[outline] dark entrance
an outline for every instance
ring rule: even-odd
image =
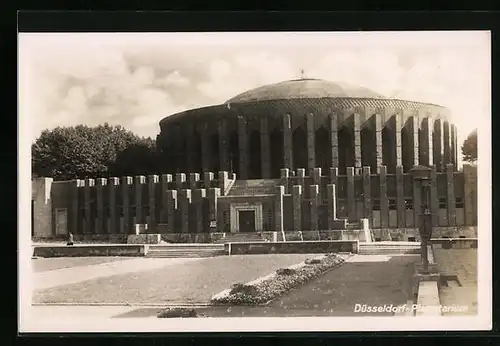
[[[239,214],[239,232],[255,232],[255,211],[251,210],[245,211],[243,210],[238,212]]]

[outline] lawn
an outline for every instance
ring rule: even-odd
[[[132,257],[63,257],[59,258],[39,258],[31,260],[31,266],[34,273],[38,273],[42,272],[55,270],[67,268],[79,267],[84,266],[95,265],[112,262],[126,260],[130,260]]]
[[[280,254],[271,255],[222,256],[168,266],[157,269],[112,276],[94,279],[75,284],[60,286],[35,292],[33,301],[37,303],[170,303],[208,303],[212,296],[236,283],[245,283],[273,272],[277,269],[290,266],[315,256],[310,254]],[[78,275],[78,267],[75,267],[75,275]]]

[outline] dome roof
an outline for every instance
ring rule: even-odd
[[[273,84],[265,85],[242,93],[225,102],[227,103],[239,103],[257,101],[282,99],[333,98],[339,97],[372,98],[383,98],[383,96],[367,88],[355,87],[349,86],[345,84],[335,83],[318,79],[296,79]]]

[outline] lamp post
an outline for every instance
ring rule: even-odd
[[[421,253],[423,266],[423,270],[426,274],[428,271],[428,256],[427,247],[432,235],[432,215],[430,209],[430,180],[431,170],[429,167],[418,165],[420,166],[414,166],[410,171],[413,175],[415,183],[420,183],[421,199],[421,211],[419,219],[419,232],[421,240]]]

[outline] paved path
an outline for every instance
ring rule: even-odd
[[[38,290],[65,285],[79,283],[90,280],[99,278],[131,273],[155,269],[187,262],[198,261],[202,259],[198,258],[176,258],[168,259],[136,258],[134,259],[103,263],[95,265],[73,267],[37,273],[33,273],[33,278],[34,288]]]

